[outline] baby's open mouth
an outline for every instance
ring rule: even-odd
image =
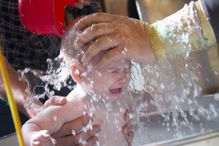
[[[109,92],[114,95],[116,95],[121,94],[122,90],[122,88],[116,88],[112,89],[109,89]]]

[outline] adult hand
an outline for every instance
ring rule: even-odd
[[[133,138],[134,136],[133,127],[130,121],[129,111],[127,110],[124,115],[124,119],[126,122],[125,127],[124,125],[122,130],[128,144],[128,146],[131,146],[132,144]]]
[[[142,22],[138,20],[129,18],[124,16],[113,15],[105,13],[97,13],[95,14],[89,15],[82,18],[75,24],[75,30],[77,30],[77,37],[74,41],[75,48],[79,50],[88,46],[88,48],[83,57],[82,60],[85,63],[90,62],[96,55],[102,51],[106,51],[105,55],[101,58],[96,67],[102,67],[111,62],[121,59],[132,59],[137,62],[150,63],[155,60],[154,54],[151,48],[149,38],[149,26]]]
[[[79,143],[80,139],[87,140],[87,146],[92,146],[97,142],[98,138],[95,136],[97,132],[99,132],[101,129],[99,125],[93,125],[92,129],[85,132],[80,130],[87,125],[91,119],[89,116],[85,115],[64,124],[58,132],[52,134],[52,136],[54,139],[55,145],[58,146],[73,146],[75,145],[80,146]],[[53,96],[44,104],[44,108],[46,108],[52,105],[57,105],[61,106],[65,104],[67,101],[65,97]],[[75,133],[74,135],[72,131],[76,132]]]

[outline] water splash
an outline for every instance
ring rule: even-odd
[[[140,121],[142,114],[138,112],[144,108],[147,108],[147,106],[144,107],[138,106],[135,111],[136,111],[133,121],[136,126],[136,135],[134,141],[134,145],[138,145],[165,140],[166,136],[155,136],[154,131],[156,131],[158,135],[160,132],[164,132],[168,135],[173,135],[173,138],[181,138],[187,134],[184,129],[188,129],[193,132],[201,132],[205,131],[202,122],[206,120],[209,121],[219,117],[215,106],[210,104],[206,107],[204,107],[198,103],[198,97],[201,93],[202,89],[199,82],[200,78],[199,79],[200,74],[199,69],[202,65],[198,64],[193,64],[191,60],[191,52],[194,48],[199,49],[198,47],[207,48],[206,41],[200,33],[201,28],[197,19],[197,13],[191,5],[186,5],[181,11],[178,12],[174,20],[171,16],[161,21],[157,22],[159,31],[162,37],[168,39],[165,39],[166,58],[152,65],[147,65],[134,63],[132,80],[129,88],[136,90],[143,90],[150,93],[154,99],[153,105],[157,107],[157,113],[156,113],[150,117],[150,113],[142,116],[146,117],[144,121]],[[190,42],[195,42],[191,36],[197,39],[200,44],[197,46]],[[159,132],[158,127],[165,127],[166,130]],[[193,124],[199,122],[199,129]],[[159,121],[154,121],[155,118]],[[154,135],[155,137],[149,136]],[[156,123],[156,128],[154,125]]]
[[[166,127],[165,134],[172,133],[175,138],[180,138],[186,134],[182,132],[182,128],[187,128],[192,131],[195,130],[194,125],[189,119],[191,118],[200,123],[200,130],[201,132],[205,130],[201,121],[203,117],[208,120],[213,119],[218,116],[214,105],[209,105],[209,108],[205,108],[198,104],[196,97],[200,94],[202,89],[199,84],[199,72],[200,64],[194,65],[191,62],[190,54],[193,46],[189,43],[191,35],[196,35],[200,30],[200,26],[193,27],[189,22],[186,28],[184,25],[175,27],[174,25],[167,27],[169,28],[168,33],[164,34],[169,36],[167,41],[169,42],[167,52],[171,50],[174,43],[178,42],[179,45],[175,49],[180,51],[181,54],[174,54],[167,56],[167,58],[161,62],[151,65],[138,64],[133,61],[132,75],[132,79],[128,88],[136,93],[143,92],[141,91],[150,93],[154,100],[150,103],[143,102],[139,106],[137,99],[133,105],[135,105],[133,114],[131,115],[132,121],[135,126],[135,134],[134,145],[138,145],[157,141],[165,139],[167,137],[161,135],[154,138],[152,133],[159,132],[160,127]],[[53,84],[58,91],[63,86],[68,86],[65,82],[66,78],[69,74],[69,70],[65,66],[59,58],[55,60],[48,60],[48,69],[46,73],[39,73],[39,72],[27,69],[22,72],[22,75],[30,71],[46,83],[43,87],[45,92],[38,96],[50,96],[55,93],[48,90],[48,84]],[[91,116],[95,115],[96,108],[95,104],[101,102],[106,110],[104,114],[105,119],[105,123],[112,123],[118,130],[122,130],[118,122],[117,118],[123,111],[122,109],[118,109],[119,113],[111,115],[109,114],[113,109],[112,104],[100,96],[90,91],[91,97],[90,99],[91,105],[88,112]],[[157,108],[157,112],[148,117],[149,113],[141,117],[144,109],[149,107],[149,103],[153,105]],[[91,128],[92,122],[91,122],[82,130],[86,131]],[[189,106],[186,114],[181,105],[182,104]],[[91,78],[89,81],[92,88],[93,82]],[[181,33],[183,34],[179,37],[174,34]],[[127,51],[126,49],[123,51],[124,55]],[[59,66],[54,62],[59,62]],[[181,18],[177,18],[176,21],[179,20]],[[193,108],[195,104],[197,108]],[[170,130],[174,128],[174,132]],[[72,134],[76,134],[73,130]],[[86,77],[86,74],[82,75]],[[71,89],[74,87],[68,87]],[[137,98],[136,96],[131,98]],[[182,20],[187,20],[186,18]]]

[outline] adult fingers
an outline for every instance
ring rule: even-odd
[[[105,22],[109,22],[112,21],[114,16],[110,14],[104,13],[95,13],[90,15],[89,15],[82,18],[75,24],[75,28],[78,30],[83,30],[89,26],[91,26],[93,24],[101,23]]]
[[[76,132],[80,130],[87,125],[90,120],[90,117],[86,115],[85,115],[83,116],[82,116],[70,122],[64,124],[59,131],[53,134],[52,133],[52,137],[56,138],[71,134],[72,134],[73,129]]]
[[[123,134],[124,134],[126,139],[128,143],[129,146],[132,142],[134,135],[133,131],[130,129],[132,129],[129,124],[128,124],[124,126],[123,129]]]
[[[80,3],[76,3],[75,5],[74,3],[74,7],[81,9],[83,9],[84,5]]]
[[[124,120],[127,121],[130,119],[130,114],[129,110],[126,110],[125,114],[124,115]]]
[[[62,105],[66,104],[67,101],[66,97],[57,96],[53,96],[49,98],[44,104],[44,108],[47,108],[48,106],[55,105]]]
[[[93,136],[89,139],[88,140],[86,144],[79,144],[75,146],[94,146],[95,145],[96,146],[96,144],[98,140],[99,139],[95,136]]]
[[[115,48],[113,48],[105,53],[100,60],[95,66],[95,67],[99,69],[102,68],[108,64],[112,62],[117,61],[123,59],[125,59],[125,54],[123,53],[124,49],[117,47]]]
[[[119,44],[119,40],[112,34],[110,35],[103,36],[97,39],[90,45],[88,49],[85,53],[82,59],[83,64],[84,63],[87,63],[91,61],[91,59],[95,56],[100,52],[106,50],[117,47]]]
[[[92,0],[78,0],[78,3],[80,3],[84,5],[90,5],[91,1]]]
[[[87,131],[87,132],[82,131],[78,133],[75,135],[71,135],[61,138],[56,139],[56,146],[63,146],[67,145],[65,146],[74,145],[79,145],[81,142],[92,143],[96,142],[97,138],[94,138],[96,133],[100,131],[100,126],[96,125],[94,125],[92,129]],[[93,138],[95,139],[92,139]]]
[[[87,145],[87,146],[91,146],[95,145],[98,140],[99,139],[95,136],[91,137],[89,140],[88,138]]]
[[[96,125],[94,125],[92,129],[87,131],[87,132],[82,131],[73,138],[72,142],[75,144],[82,143],[80,142],[86,141],[86,143],[89,139],[90,141],[90,138],[96,135],[96,133],[100,131],[100,129],[101,131],[100,126]]]
[[[105,35],[112,33],[114,30],[113,25],[109,23],[100,23],[98,24],[94,24],[87,28],[79,35],[77,37],[74,43],[75,47],[75,49],[80,49],[84,47],[85,45],[93,40],[94,40],[99,37]]]

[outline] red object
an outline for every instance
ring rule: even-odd
[[[69,5],[73,5],[79,0],[18,0],[19,13],[20,19],[23,25],[30,31],[39,34],[54,34],[60,37],[64,36],[63,35],[63,32],[65,28],[64,19],[64,15],[65,11],[64,8]]]

